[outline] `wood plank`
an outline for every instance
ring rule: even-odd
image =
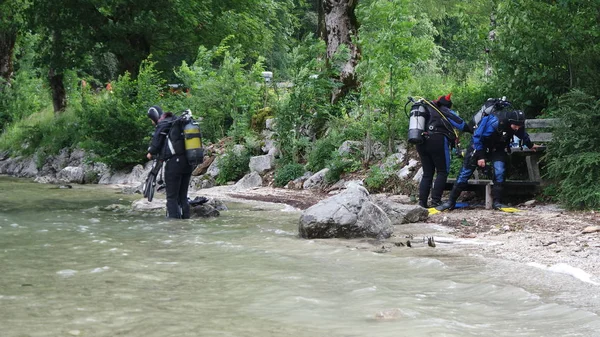
[[[540,181],[522,180],[508,180],[504,182],[505,187],[506,186],[540,186]],[[493,185],[493,180],[487,179],[481,179],[477,180],[471,179],[468,182],[469,185],[477,185],[482,186],[489,185]],[[456,182],[456,178],[448,178],[447,181],[447,185],[452,185]]]
[[[558,124],[559,119],[555,118],[548,118],[546,119],[526,119],[525,122],[525,127],[534,129],[535,128],[550,128]]]
[[[541,178],[539,170],[539,155],[532,155],[525,158],[527,166],[529,178],[531,181],[535,181],[537,182],[541,181]]]
[[[493,181],[489,179],[469,179],[468,182],[469,185],[478,185],[485,186],[483,185],[493,184]],[[447,183],[453,184],[457,181],[456,180],[455,178],[449,178],[448,180],[447,178]]]
[[[511,153],[515,153],[519,154],[528,155],[539,153],[543,153],[547,148],[547,147],[542,145],[536,149],[536,151],[533,150],[525,147],[521,148],[522,147],[512,147],[511,149]]]
[[[518,187],[516,186],[522,187],[539,186],[540,184],[540,182],[538,181],[522,180],[508,180],[504,182],[504,186],[513,186]]]
[[[492,189],[490,184],[489,184],[485,186],[485,209],[492,209],[493,203],[492,193]]]
[[[529,133],[530,140],[535,143],[536,142],[547,142],[551,141],[553,136],[552,133]]]

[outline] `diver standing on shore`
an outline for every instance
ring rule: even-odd
[[[422,134],[421,141],[417,143],[416,148],[420,158],[423,170],[423,174],[419,186],[419,206],[429,209],[428,200],[431,191],[431,207],[435,207],[440,205],[442,196],[450,169],[450,162],[451,156],[450,149],[455,146],[458,139],[458,135],[456,130],[465,131],[466,124],[452,109],[451,93],[431,102],[423,100],[416,103],[426,111],[425,115],[424,128]],[[437,175],[434,182],[434,174]]]

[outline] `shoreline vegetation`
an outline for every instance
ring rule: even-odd
[[[511,214],[471,207],[429,216],[427,222],[396,226],[391,240],[371,244],[373,252],[405,249],[412,230],[430,236],[446,235],[436,246],[464,246],[478,254],[560,271],[582,280],[584,284],[597,287],[600,282],[600,137],[597,124],[600,119],[600,63],[597,1],[468,1],[365,0],[355,1],[285,1],[267,0],[210,2],[163,1],[137,6],[127,1],[99,2],[5,1],[0,5],[0,46],[0,85],[0,174],[32,178],[38,183],[123,185],[129,194],[137,193],[151,167],[145,160],[152,127],[145,111],[156,104],[177,114],[189,108],[200,123],[207,161],[195,171],[189,197],[216,194],[238,200],[284,203],[302,210],[345,188],[345,183],[359,180],[370,193],[396,197],[413,206],[421,169],[415,149],[407,143],[412,98],[432,100],[452,92],[453,110],[469,122],[489,98],[504,97],[528,119],[558,118],[540,165],[545,188],[532,199],[503,200],[522,211]],[[526,168],[515,160],[507,170],[506,181],[526,174]],[[461,156],[452,156],[449,177],[456,177],[462,164]],[[464,151],[471,138],[464,133],[458,137]]]

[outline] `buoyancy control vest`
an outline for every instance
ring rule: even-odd
[[[429,119],[427,123],[426,132],[430,134],[442,134],[448,138],[452,145],[457,136],[453,129],[453,128],[449,121],[440,113],[442,112],[435,111],[434,107],[428,105],[427,107],[429,111]],[[448,108],[442,107],[437,108],[440,109],[446,109]]]
[[[190,165],[195,166],[202,163],[204,155],[202,145],[202,137],[199,125],[192,117],[190,112],[187,110],[183,114],[172,121],[171,127],[167,135],[165,153],[167,159],[175,155],[185,155]]]
[[[497,119],[497,126],[493,133],[483,139],[483,143],[486,148],[491,149],[502,149],[508,147],[515,133],[510,126],[509,117],[513,110],[503,109],[504,110],[495,111],[491,114]],[[480,127],[486,128],[486,125],[482,124]]]

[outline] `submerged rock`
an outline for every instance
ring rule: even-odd
[[[227,208],[222,201],[214,198],[208,198],[208,200],[202,204],[190,207],[191,215],[192,218],[199,217],[215,217],[220,216],[220,211],[227,210]],[[166,201],[163,199],[155,199],[151,202],[144,198],[145,199],[140,199],[133,202],[131,207],[133,211],[148,212],[153,212],[157,211],[166,212]]]
[[[191,216],[192,218],[201,217],[216,217],[220,216],[220,212],[217,209],[210,205],[206,204],[202,204],[197,206],[191,207]]]

